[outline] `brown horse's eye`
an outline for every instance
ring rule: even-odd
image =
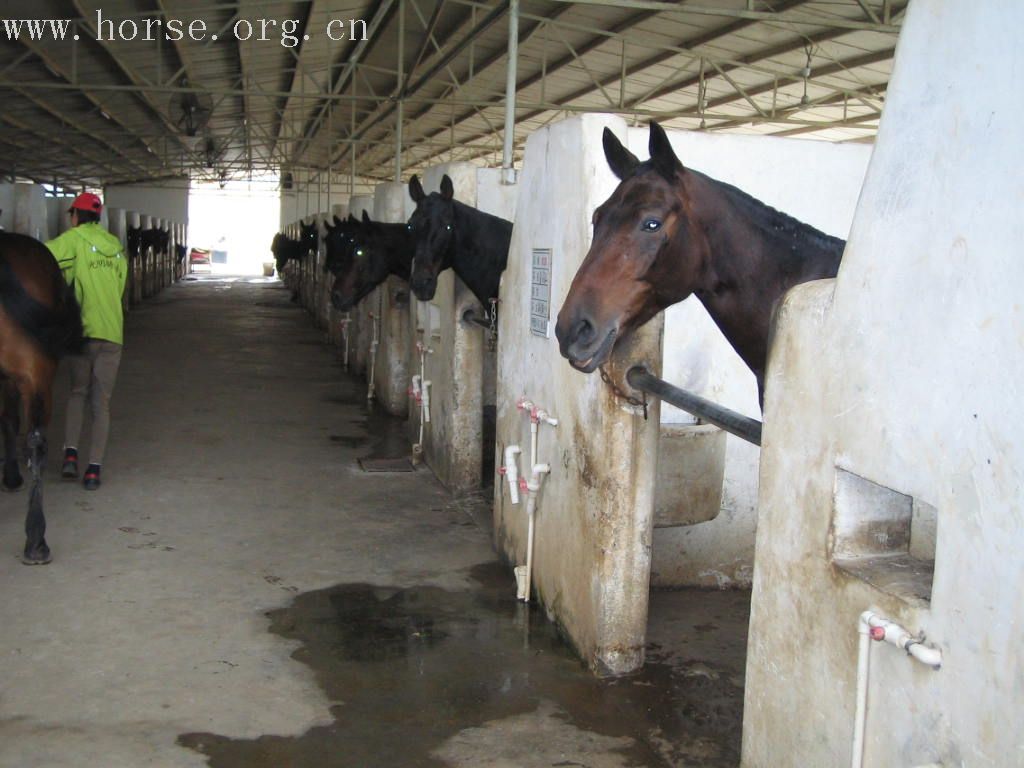
[[[659,219],[649,218],[644,221],[642,225],[642,229],[647,232],[656,232],[662,227],[662,223]]]

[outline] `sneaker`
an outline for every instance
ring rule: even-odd
[[[83,485],[86,490],[97,490],[101,483],[100,476],[100,466],[95,464],[90,464],[85,473],[83,479]]]
[[[62,478],[67,479],[77,479],[78,475],[77,451],[74,449],[66,449],[64,455],[61,473]]]

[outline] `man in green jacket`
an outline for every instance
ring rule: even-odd
[[[122,297],[127,277],[127,263],[121,242],[99,224],[102,202],[96,194],[85,192],[75,198],[70,208],[71,228],[60,236],[46,243],[62,270],[69,285],[73,285],[81,307],[86,346],[81,355],[70,358],[71,390],[67,408],[62,476],[70,480],[78,477],[78,442],[82,426],[86,396],[91,396],[92,431],[88,465],[83,478],[84,487],[91,491],[99,488],[101,467],[109,431],[109,404],[116,380],[122,353],[123,335]]]

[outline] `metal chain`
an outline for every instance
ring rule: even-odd
[[[492,350],[496,349],[497,339],[497,305],[499,300],[496,298],[489,299],[490,306],[489,317],[490,325],[488,329],[488,347]]]
[[[628,394],[623,391],[616,385],[603,366],[599,366],[599,370],[602,381],[607,385],[615,396],[623,400],[634,407],[641,407],[642,409],[644,420],[648,420],[648,416],[647,397],[646,392],[642,392],[642,399]]]

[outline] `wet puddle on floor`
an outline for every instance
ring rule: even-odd
[[[213,768],[410,768],[416,766],[589,766],[597,768],[640,766],[692,766],[731,768],[738,764],[742,690],[730,675],[703,661],[697,666],[649,661],[640,673],[626,678],[598,680],[583,665],[540,612],[515,601],[513,580],[505,567],[495,562],[472,569],[473,584],[458,592],[430,586],[402,588],[349,584],[298,595],[290,607],[269,613],[272,633],[302,642],[293,657],[312,668],[333,706],[334,722],[297,736],[267,736],[235,740],[207,732],[179,736],[179,743],[205,755]]]
[[[410,456],[412,444],[410,437],[406,433],[406,422],[387,413],[375,404],[364,405],[359,403],[360,410],[355,418],[349,420],[348,424],[357,434],[329,434],[328,439],[334,444],[349,449],[367,449],[360,454],[360,458],[397,458]],[[345,404],[357,404],[350,401]]]

